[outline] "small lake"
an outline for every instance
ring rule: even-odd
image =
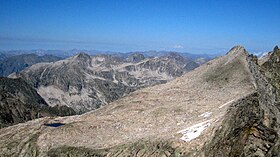
[[[57,127],[65,125],[66,124],[60,123],[51,123],[47,124],[43,124],[46,126],[53,127]]]

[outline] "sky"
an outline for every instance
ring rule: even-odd
[[[0,0],[0,49],[4,50],[15,49],[61,49],[65,50],[74,49],[83,49],[124,52],[152,50],[162,50],[197,53],[223,53],[227,51],[235,45],[243,45],[248,50],[254,53],[258,53],[272,50],[275,45],[280,45],[280,0]]]

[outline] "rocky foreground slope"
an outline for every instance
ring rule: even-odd
[[[72,115],[76,113],[71,108],[63,107],[52,107],[48,106],[44,100],[36,91],[36,90],[29,86],[26,82],[21,79],[13,79],[2,77],[0,77],[0,128],[34,119],[42,117],[59,116],[57,115],[61,116]]]
[[[199,66],[193,61],[183,57],[175,53],[160,57],[145,58],[144,56],[138,53],[134,53],[126,58],[122,58],[110,55],[106,55],[90,56],[84,53],[80,53],[72,57],[52,63],[39,63],[28,68],[17,74],[14,74],[9,77],[14,77],[21,78],[30,83],[36,88],[38,92],[46,101],[50,106],[67,106],[72,108],[78,113],[83,113],[98,108],[103,105],[105,105],[140,88],[161,84],[180,76]]]

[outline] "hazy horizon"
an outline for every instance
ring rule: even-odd
[[[25,0],[0,0],[0,17],[1,21],[0,30],[0,50],[17,50],[21,49],[28,50],[34,49],[55,50],[64,50],[79,49],[105,51],[119,52],[148,51],[152,50],[159,51],[169,51],[184,52],[196,54],[221,54],[226,52],[232,47],[236,45],[242,45],[250,52],[256,54],[271,51],[273,47],[280,44],[280,21],[280,11],[278,8],[280,1],[275,0],[263,1],[259,0],[233,1],[196,1],[192,0],[186,1],[182,0],[168,1],[164,0],[152,1],[135,1],[115,0],[95,1],[87,0],[83,1],[65,0],[56,1],[52,0],[47,1]]]

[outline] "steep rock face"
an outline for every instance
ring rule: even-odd
[[[60,60],[61,58],[55,56],[49,55],[39,56],[35,54],[21,54],[23,55],[19,55],[8,57],[2,60],[0,60],[0,76],[7,76],[12,73],[14,72],[18,72],[22,70],[27,67],[29,67],[34,64],[42,62],[52,62]]]
[[[78,113],[83,113],[98,108],[140,88],[154,85],[164,83],[174,78],[182,75],[186,72],[191,70],[198,66],[192,61],[177,57],[177,58],[166,56],[158,58],[144,58],[139,54],[135,54],[128,58],[129,62],[125,59],[109,55],[100,55],[92,57],[84,53],[80,53],[75,56],[53,63],[40,63],[24,70],[18,74],[11,75],[10,77],[18,77],[22,78],[33,85],[41,96],[52,106],[67,106],[73,108]]]
[[[274,73],[278,71],[279,64],[278,57],[279,55],[278,48],[275,48],[269,59],[260,68],[257,64],[254,57],[248,57],[248,62],[250,66],[250,69],[255,79],[257,90],[256,92],[241,99],[235,102],[228,111],[220,127],[216,131],[211,140],[205,144],[205,156],[261,156],[266,157],[275,156],[279,156],[280,148],[279,130],[280,125],[279,96],[278,94],[279,90],[276,85],[278,84],[277,80],[279,80],[279,75]]]
[[[49,107],[45,101],[40,96],[36,91],[36,90],[29,86],[26,82],[21,79],[12,79],[1,77],[0,78],[0,128],[34,119],[46,116],[51,116],[60,115],[62,116],[75,114],[75,112],[68,108],[53,107]]]
[[[39,119],[7,128],[1,129],[0,136],[0,155],[28,156],[49,156],[62,155],[75,156],[88,155],[105,156],[135,156],[139,155],[154,156],[158,155],[165,156],[188,156],[203,155],[202,149],[205,142],[208,141],[215,130],[220,127],[230,105],[245,95],[251,95],[255,93],[255,81],[249,67],[248,54],[244,48],[236,47],[238,50],[229,53],[225,56],[217,58],[205,64],[186,74],[167,83],[138,90],[97,110],[81,115],[68,117],[48,118]],[[60,123],[65,124],[56,128],[43,125],[47,123]],[[13,137],[8,140],[9,136]]]

